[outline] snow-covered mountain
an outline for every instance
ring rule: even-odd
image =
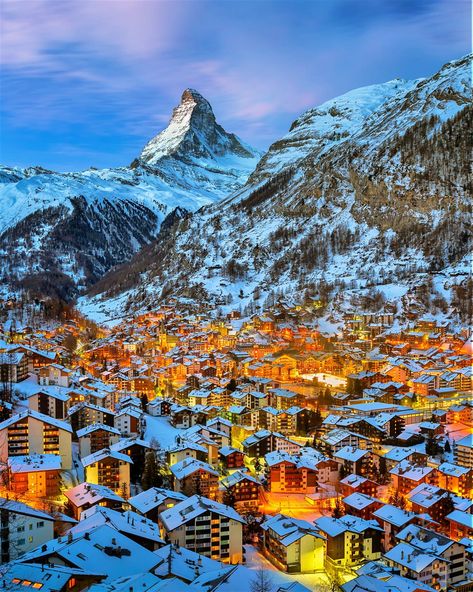
[[[454,314],[469,272],[471,202],[468,184],[471,147],[471,55],[445,65],[439,72],[429,78],[411,81],[399,80],[358,89],[308,111],[295,121],[287,135],[272,145],[242,188],[220,202],[206,207],[177,224],[158,241],[94,287],[91,296],[81,302],[85,311],[114,309],[115,313],[141,309],[173,294],[221,305],[252,309],[272,301],[280,294],[296,296],[321,295],[337,307],[380,307],[384,301],[394,301],[393,305]]]
[[[168,215],[178,216],[220,199],[242,186],[262,155],[226,131],[216,121],[210,103],[194,90],[187,89],[174,112],[167,128],[152,139],[129,167],[102,170],[92,169],[75,173],[58,173],[35,167],[24,169],[0,167],[0,286],[7,288],[24,287],[45,292],[54,291],[64,297],[71,297],[98,279],[113,266],[127,260],[143,246],[151,242],[157,235],[161,224]]]

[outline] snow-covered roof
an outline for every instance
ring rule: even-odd
[[[14,456],[8,457],[8,466],[11,472],[15,474],[20,473],[24,473],[48,471],[57,470],[55,471],[60,471],[62,467],[62,459],[60,455],[52,454],[30,454],[32,455]]]
[[[123,503],[126,501],[124,500],[109,488],[107,486],[84,482],[65,492],[65,496],[77,507],[81,507],[85,505],[98,503],[102,500],[108,500]]]
[[[346,446],[341,448],[338,452],[334,453],[334,458],[353,462],[357,462],[369,453],[369,451],[354,447],[355,446]]]
[[[238,470],[225,477],[221,480],[221,484],[226,488],[232,487],[238,483],[243,482],[241,481],[247,480],[258,485],[261,485],[260,481],[245,471]]]
[[[105,448],[100,450],[81,459],[83,467],[86,467],[90,465],[101,461],[107,458],[113,458],[120,461],[127,462],[132,464],[133,462],[131,458],[127,455],[114,451],[109,448]]]
[[[69,530],[74,534],[83,533],[93,529],[103,524],[107,524],[123,534],[130,536],[135,540],[138,538],[146,539],[154,543],[163,544],[165,542],[161,539],[158,525],[145,517],[140,515],[133,511],[128,510],[122,513],[106,507],[95,505],[81,513],[81,521]]]
[[[358,510],[364,509],[374,503],[381,503],[377,499],[363,493],[355,492],[344,498],[343,501],[346,504]]]
[[[50,515],[45,512],[38,510],[22,502],[0,497],[0,509],[16,514],[26,515],[32,517],[44,520],[54,521],[54,517]]]
[[[335,518],[327,516],[323,516],[315,520],[315,523],[318,529],[330,536],[335,537],[344,532],[352,532],[360,534],[369,529],[373,529],[382,531],[377,522],[372,520],[367,520],[347,514],[340,518]]]
[[[197,471],[201,470],[211,474],[218,477],[218,472],[212,466],[205,462],[192,458],[186,458],[170,466],[170,470],[174,477],[179,480],[183,479]]]
[[[171,531],[183,525],[187,522],[201,515],[209,512],[220,515],[245,524],[245,519],[231,507],[198,495],[195,495],[179,503],[173,507],[161,513],[160,519],[164,527],[167,531]]]
[[[34,550],[23,555],[20,559],[21,563],[34,561],[41,562],[47,557],[56,556],[74,567],[80,568],[87,572],[99,573],[105,576],[105,581],[113,580],[118,577],[135,574],[138,566],[141,571],[150,571],[160,562],[153,553],[107,524],[104,524],[86,532],[77,534],[67,535],[51,540]]]
[[[317,529],[312,523],[281,514],[274,515],[276,516],[267,517],[260,527],[264,530],[272,531],[278,535],[278,542],[284,546],[287,547],[307,535],[317,538],[324,538],[319,534]]]
[[[187,495],[162,488],[153,487],[128,499],[129,504],[140,513],[144,514],[166,502],[166,500],[172,500],[173,504],[187,499]]]
[[[402,509],[390,504],[385,504],[375,511],[372,515],[384,521],[399,527],[413,520],[416,516],[415,512],[410,512],[406,510]]]
[[[78,439],[79,438],[86,436],[96,431],[101,430],[106,431],[119,436],[121,431],[113,427],[100,423],[94,423],[76,431]]]
[[[43,414],[31,409],[26,409],[0,423],[0,431],[26,418],[30,417],[34,419],[48,424],[68,432],[73,432],[70,424],[64,421],[59,420],[48,415]]]

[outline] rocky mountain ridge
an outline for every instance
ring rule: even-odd
[[[155,239],[164,220],[168,216],[197,210],[204,205],[217,201],[243,185],[261,155],[234,135],[226,132],[216,121],[210,104],[196,91],[187,88],[166,129],[147,144],[138,158],[128,167],[101,170],[93,169],[75,173],[58,173],[37,167],[24,168],[0,167],[0,284],[5,292],[27,290],[33,293],[48,293],[70,299],[95,282],[112,267],[128,260],[141,248]]]
[[[96,285],[82,305],[90,314],[109,309],[115,314],[141,310],[172,295],[251,312],[283,295],[301,298],[320,295],[340,310],[356,306],[391,306],[398,310],[419,309],[437,314],[464,314],[458,301],[468,282],[470,254],[471,189],[469,179],[471,144],[471,55],[449,63],[431,77],[412,81],[397,80],[356,90],[310,110],[297,119],[286,136],[271,146],[243,187],[219,203],[210,205],[175,225],[162,239]]]

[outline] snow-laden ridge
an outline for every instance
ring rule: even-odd
[[[272,145],[242,188],[219,203],[207,206],[181,224],[176,232],[139,255],[131,263],[95,286],[93,294],[102,294],[82,303],[88,311],[116,307],[115,313],[138,310],[175,294],[229,308],[256,308],[282,294],[300,297],[309,294],[330,293],[335,302],[353,301],[382,286],[398,286],[383,291],[413,307],[417,301],[416,291],[425,286],[431,300],[420,305],[428,309],[432,302],[455,314],[453,287],[465,285],[468,275],[467,257],[469,252],[468,225],[472,215],[469,181],[469,156],[471,152],[471,55],[447,64],[432,77],[411,81],[397,80],[356,90],[309,110],[296,120],[287,135]],[[443,278],[449,289],[440,289],[436,278]]]
[[[209,102],[196,91],[188,89],[182,95],[181,103],[175,108],[168,126],[148,143],[140,156],[128,167],[99,170],[92,168],[82,172],[58,173],[37,167],[26,168],[0,167],[0,265],[4,271],[3,291],[19,288],[33,276],[40,274],[60,274],[61,282],[69,285],[65,294],[69,297],[97,280],[114,265],[122,263],[158,235],[161,222],[177,208],[191,212],[219,200],[242,186],[262,155],[218,125]],[[83,229],[80,237],[72,224]],[[72,234],[75,240],[64,240]]]

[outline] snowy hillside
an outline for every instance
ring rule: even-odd
[[[444,314],[456,314],[455,306],[468,278],[470,245],[468,224],[471,202],[468,184],[471,147],[471,94],[470,56],[447,64],[433,77],[412,81],[398,80],[353,91],[308,111],[294,122],[289,133],[272,145],[240,191],[184,220],[156,244],[144,250],[127,265],[107,277],[93,289],[92,298],[82,302],[89,312],[114,306],[116,312],[139,309],[175,294],[232,308],[255,309],[282,294],[295,296],[320,295],[340,311],[355,306],[378,307],[390,301],[397,307],[415,307]]]
[[[22,286],[31,287],[31,277],[44,271],[53,274],[62,286],[61,295],[68,297],[97,280],[112,266],[127,260],[141,247],[155,238],[164,219],[178,208],[178,212],[194,211],[206,204],[215,202],[242,186],[261,155],[218,125],[208,102],[195,91],[186,90],[166,129],[148,143],[139,157],[128,167],[101,170],[91,169],[78,173],[57,173],[39,168],[18,169],[6,167],[0,168],[0,261],[3,275],[1,284],[8,288]]]

